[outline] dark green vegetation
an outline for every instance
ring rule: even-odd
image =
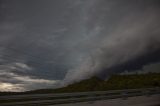
[[[20,94],[32,94],[53,93],[57,93],[74,92],[79,92],[96,91],[100,91],[115,90],[130,89],[147,88],[156,87],[160,87],[160,73],[147,73],[149,74],[145,74],[137,75],[139,74],[131,75],[114,75],[110,77],[107,81],[105,81],[96,77],[92,77],[92,78],[81,81],[67,86],[62,88],[54,89],[44,89],[32,91],[20,93],[0,93],[0,95]]]
[[[114,75],[111,77],[106,81],[100,79],[96,77],[93,77],[89,79],[85,80],[82,81],[68,86],[63,88],[53,90],[55,91],[53,92],[76,92],[93,91],[99,91],[114,90],[131,89],[145,88],[156,87],[160,87],[160,72],[159,74],[155,73],[148,73],[150,74],[136,75]]]

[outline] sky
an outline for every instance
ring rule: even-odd
[[[116,73],[135,73],[160,72],[160,0],[79,0],[0,0],[0,91],[14,91],[18,92],[46,88],[55,88],[64,86],[94,76],[100,77],[104,79]]]

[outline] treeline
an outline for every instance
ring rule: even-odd
[[[41,93],[39,94],[46,93],[58,93],[75,92],[79,92],[96,91],[100,91],[115,90],[130,89],[147,88],[156,87],[160,87],[160,73],[150,73],[146,74],[142,74],[126,75],[115,75],[111,76],[108,80],[105,81],[97,77],[93,77],[89,79],[83,80],[79,82],[72,84],[62,88],[54,89],[43,89],[26,92],[20,93],[14,93],[10,92],[6,93],[0,93],[0,95],[21,94],[26,94]]]
[[[53,90],[56,92],[76,92],[93,91],[98,91],[115,90],[130,89],[147,88],[156,87],[160,87],[160,73],[147,73],[149,74],[144,74],[138,75],[140,74],[128,75],[114,75],[110,77],[107,81],[102,80],[96,77],[93,77],[89,79],[85,80],[82,81],[68,86],[63,88]]]

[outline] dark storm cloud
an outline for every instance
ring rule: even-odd
[[[88,40],[82,41],[81,39],[81,43],[80,47],[81,47],[88,52],[87,56],[82,59],[82,60],[78,67],[76,67],[70,70],[67,74],[65,78],[64,83],[84,79],[97,74],[100,73],[101,70],[105,69],[105,71],[101,74],[105,74],[109,75],[116,72],[118,70],[115,70],[111,72],[109,69],[123,63],[142,56],[160,49],[160,35],[159,37],[160,31],[160,21],[159,23],[160,14],[159,16],[160,8],[156,5],[152,5],[155,3],[146,1],[147,2],[132,2],[132,4],[126,1],[122,2],[116,2],[111,5],[109,5],[108,10],[104,9],[107,4],[108,3],[104,1],[102,2],[101,0],[99,7],[96,2],[96,4],[97,8],[89,18],[90,20],[93,24],[91,29],[86,31],[90,32],[84,35],[90,36]],[[103,8],[103,12],[101,9]],[[147,55],[146,58],[148,58]]]
[[[140,70],[136,70],[132,71],[128,70],[123,71],[121,74],[139,74],[152,73],[159,73],[160,71],[159,72],[160,68],[160,63],[156,63],[154,64],[144,65],[142,69]]]
[[[136,0],[132,1],[126,0],[68,0],[16,0],[12,1],[6,0],[1,0],[0,3],[0,66],[0,76],[5,76],[0,78],[0,83],[4,86],[9,86],[15,90],[18,88],[25,90],[40,88],[45,85],[47,87],[51,86],[60,80],[63,85],[84,79],[102,72],[108,75],[117,71],[113,72],[107,69],[113,68],[119,65],[123,64],[140,57],[156,51],[160,49],[160,14],[160,5],[159,0]],[[9,77],[14,80],[6,80],[8,76]],[[41,83],[36,81],[41,78]],[[34,84],[28,83],[33,82]]]

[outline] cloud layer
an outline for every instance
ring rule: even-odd
[[[109,75],[116,72],[110,72],[108,69],[120,64],[126,63],[126,62],[136,58],[156,51],[160,49],[160,22],[158,21],[160,17],[159,12],[160,12],[159,8],[150,7],[144,9],[146,10],[142,11],[127,11],[127,12],[123,18],[119,18],[118,24],[108,33],[107,32],[106,27],[111,27],[105,24],[99,24],[101,20],[95,20],[94,24],[95,24],[91,31],[91,36],[85,41],[81,41],[84,42],[80,44],[79,47],[80,49],[81,47],[86,50],[87,50],[88,54],[87,56],[83,58],[80,64],[76,67],[72,69],[67,73],[65,78],[64,80],[64,84],[69,83],[74,81],[78,81],[100,73],[101,70],[106,69],[104,73]],[[98,15],[102,16],[104,14],[102,13]],[[122,8],[122,9],[126,8],[127,9],[126,7]],[[109,8],[112,9],[112,7]],[[93,35],[96,34],[96,36]]]
[[[17,0],[9,1],[0,0],[0,75],[1,91],[7,90],[16,91],[31,90],[46,87],[58,87],[57,83],[59,83],[63,86],[95,75],[104,74],[108,76],[119,71],[110,69],[120,66],[120,67],[133,60],[143,57],[148,58],[153,56],[148,55],[153,54],[160,50],[160,4],[159,0],[136,0],[132,1],[128,0],[123,0],[119,1],[115,0],[67,0],[63,1],[56,0],[52,1],[48,0],[39,0],[29,1],[25,0],[21,1]],[[145,60],[141,67],[145,66],[147,62]],[[150,63],[154,64],[153,61],[149,60]],[[155,57],[159,58],[160,56],[156,55]],[[136,67],[134,64],[132,67]],[[121,71],[127,70],[125,69]]]
[[[57,81],[59,80],[53,80],[41,79],[34,76],[28,76],[25,74],[29,71],[33,71],[31,70],[33,69],[25,64],[19,63],[11,63],[13,64],[4,65],[0,65],[0,82],[1,88],[0,86],[0,91],[13,91],[17,92],[29,90],[33,90],[38,88],[55,87],[54,85],[59,82]]]

